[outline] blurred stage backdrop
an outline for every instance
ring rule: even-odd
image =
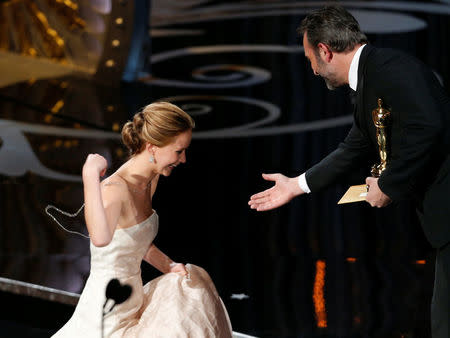
[[[70,316],[89,271],[89,240],[63,231],[44,211],[48,203],[73,213],[83,204],[81,169],[87,154],[97,152],[109,159],[110,173],[128,158],[118,136],[122,125],[143,105],[163,99],[181,106],[195,118],[197,126],[186,164],[177,168],[170,177],[161,179],[153,205],[160,217],[160,230],[155,243],[175,261],[198,264],[210,273],[227,307],[235,331],[258,337],[429,337],[429,308],[433,283],[434,255],[424,238],[413,209],[408,203],[375,210],[363,203],[339,206],[335,204],[350,184],[360,184],[368,174],[371,163],[324,191],[301,197],[275,211],[257,213],[246,206],[250,195],[271,185],[261,179],[261,173],[281,172],[290,176],[298,175],[332,151],[347,134],[353,116],[347,88],[328,92],[323,80],[313,75],[295,31],[302,18],[311,10],[327,4],[322,1],[104,0],[0,0],[0,300],[0,329],[8,338],[19,332],[45,336],[59,328]],[[414,55],[433,68],[446,88],[450,80],[450,1],[338,1],[355,15],[374,46],[399,48]],[[58,215],[59,221],[72,230],[86,232],[82,217],[74,218]],[[148,280],[160,275],[153,267],[143,264],[143,279]]]

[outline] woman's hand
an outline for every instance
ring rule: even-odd
[[[177,273],[182,276],[184,276],[188,275],[188,272],[184,264],[180,263],[171,263],[169,272],[172,272]]]
[[[106,159],[102,156],[98,154],[89,154],[83,166],[82,174],[83,172],[83,177],[92,175],[99,176],[101,177],[105,175],[107,167],[107,163]]]

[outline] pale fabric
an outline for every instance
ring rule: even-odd
[[[104,317],[104,337],[232,337],[232,329],[227,312],[208,273],[198,266],[186,264],[190,276],[183,277],[175,273],[167,273],[142,286],[140,263],[156,235],[158,230],[158,215],[154,212],[149,218],[141,223],[125,229],[116,229],[110,245],[99,248],[91,244],[91,272],[72,318],[52,337],[101,338],[101,321],[106,285],[114,277],[125,283],[131,285],[133,290],[131,297],[123,303],[115,307],[111,313]]]
[[[311,191],[306,181],[306,173],[302,173],[298,178],[298,184],[301,189],[306,193],[311,193]]]
[[[363,49],[366,45],[367,44],[362,44],[358,49],[354,55],[351,62],[349,69],[348,79],[349,83],[349,87],[354,91],[358,90],[357,89],[358,75],[358,69],[360,56]]]

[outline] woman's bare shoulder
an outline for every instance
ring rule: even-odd
[[[124,193],[128,192],[128,188],[126,183],[125,180],[118,175],[112,174],[112,175],[105,179],[101,182],[102,191],[106,192],[109,191],[116,193]]]

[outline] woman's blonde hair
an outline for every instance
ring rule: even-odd
[[[166,102],[156,102],[146,106],[139,112],[135,114],[132,121],[128,121],[122,128],[122,140],[124,144],[129,150],[131,156],[140,153],[145,147],[147,143],[161,147],[170,143],[174,137],[182,133],[195,127],[195,122],[189,115],[176,105]]]

